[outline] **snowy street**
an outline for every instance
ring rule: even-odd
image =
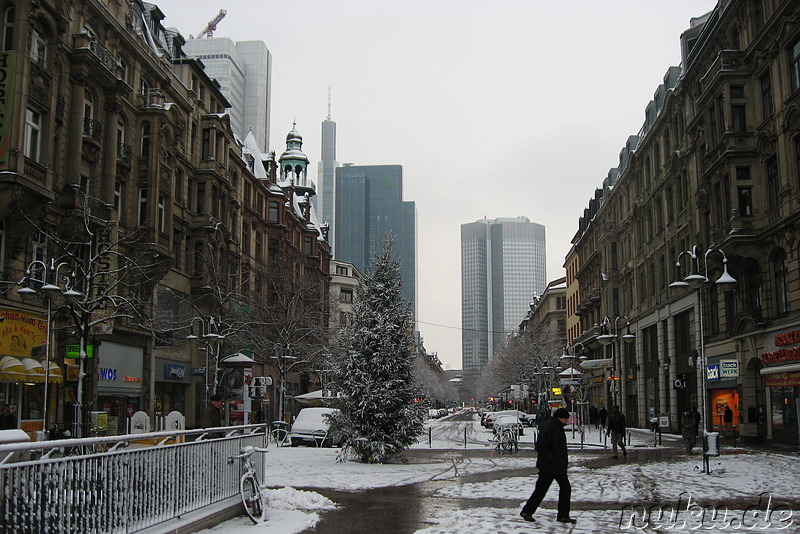
[[[722,447],[722,456],[711,459],[711,474],[702,473],[702,454],[686,455],[679,436],[664,436],[663,446],[654,448],[652,433],[634,431],[626,458],[612,459],[610,449],[588,445],[581,449],[578,434],[566,433],[571,443],[569,476],[572,486],[572,516],[578,520],[575,526],[555,522],[557,485],[552,486],[541,508],[535,514],[536,523],[526,523],[517,514],[536,482],[533,429],[526,429],[519,452],[501,455],[494,450],[491,430],[481,427],[475,414],[460,414],[425,423],[431,430],[431,448],[428,433],[406,455],[406,464],[368,465],[355,462],[335,463],[337,449],[297,448],[272,448],[267,456],[266,493],[269,500],[266,524],[253,526],[244,516],[202,532],[206,534],[241,533],[275,534],[341,532],[390,532],[423,534],[549,532],[581,533],[702,531],[707,532],[797,532],[800,527],[800,502],[796,489],[800,471],[797,453],[768,452],[741,447]],[[601,444],[600,433],[594,429],[586,434],[584,442]],[[465,428],[468,442],[464,449]]]

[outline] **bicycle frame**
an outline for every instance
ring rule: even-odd
[[[244,508],[247,515],[253,523],[257,524],[263,521],[266,504],[261,493],[261,486],[258,475],[251,457],[256,452],[268,452],[268,450],[252,446],[245,446],[240,450],[240,454],[228,458],[228,463],[232,464],[235,459],[239,459],[245,471],[240,478],[240,492]]]

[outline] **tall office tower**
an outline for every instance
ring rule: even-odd
[[[495,349],[508,333],[516,329],[529,310],[532,297],[542,294],[546,286],[546,265],[545,226],[533,223],[526,217],[486,219],[461,225],[462,315],[462,366],[465,373],[478,373],[491,358]]]
[[[322,122],[321,143],[321,160],[318,164],[318,184],[319,196],[317,210],[321,222],[328,222],[330,226],[329,243],[334,243],[335,229],[333,225],[333,218],[335,202],[335,171],[338,166],[336,159],[336,123],[331,118],[331,109],[330,90],[329,88],[328,105],[328,115],[326,120]]]
[[[272,62],[271,55],[263,41],[241,41],[234,43],[229,37],[189,39],[183,48],[187,54],[201,59],[209,77],[217,80],[220,84],[222,92],[232,105],[227,111],[230,115],[233,132],[242,140],[251,129],[261,151],[266,154],[269,150],[269,133],[271,90],[271,72]]]
[[[352,263],[365,274],[368,264],[380,249],[383,236],[390,231],[394,234],[394,254],[401,264],[401,273],[403,284],[403,297],[412,304],[412,312],[416,318],[416,202],[402,200],[402,165],[357,166],[347,163],[343,167],[336,168],[335,183],[335,210],[333,219],[335,259]]]

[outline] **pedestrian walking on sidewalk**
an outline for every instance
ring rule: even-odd
[[[531,522],[535,521],[533,515],[545,496],[554,479],[559,485],[559,492],[557,512],[557,521],[564,523],[573,523],[577,521],[570,517],[571,486],[567,474],[568,459],[566,434],[564,428],[569,423],[570,415],[565,408],[559,408],[553,413],[553,417],[544,423],[539,434],[535,447],[537,452],[537,467],[539,472],[534,491],[523,507],[520,513],[521,517],[527,521]]]
[[[682,415],[682,425],[681,430],[685,443],[686,452],[690,454],[696,443],[697,433],[697,427],[696,418],[691,409],[687,408]]]
[[[621,413],[618,405],[614,405],[608,418],[608,432],[611,437],[612,447],[612,458],[618,458],[618,446],[622,449],[623,457],[627,455],[625,444],[626,421],[625,416]]]
[[[600,428],[606,428],[606,423],[608,415],[608,411],[606,410],[605,406],[602,406],[599,411],[598,414]]]
[[[597,428],[598,428],[598,411],[597,407],[593,406],[592,405],[589,409],[589,422],[592,427]]]

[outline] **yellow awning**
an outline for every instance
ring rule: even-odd
[[[22,358],[21,361],[25,369],[26,377],[25,382],[42,383],[45,381],[45,371],[43,365],[38,361],[31,358]]]
[[[0,361],[0,380],[6,381],[23,382],[26,378],[26,369],[20,360],[11,356],[4,356]]]
[[[50,364],[49,375],[49,383],[63,383],[63,373],[59,365],[51,360]]]

